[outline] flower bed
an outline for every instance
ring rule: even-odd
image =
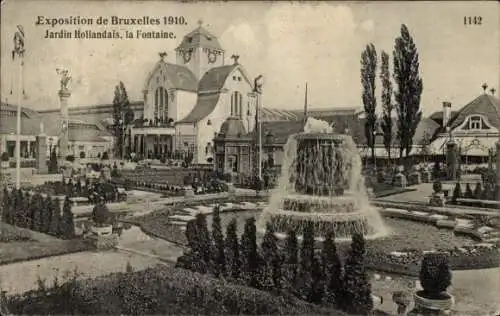
[[[0,222],[0,243],[5,243],[17,241],[28,241],[32,240],[31,235],[28,231],[17,228],[14,226],[9,225],[2,222]]]
[[[236,314],[259,315],[305,315],[309,314],[339,316],[344,314],[338,311],[315,306],[295,298],[279,296],[247,287],[232,284],[207,276],[181,269],[159,267],[137,272],[112,274],[104,277],[88,280],[70,280],[57,288],[51,288],[46,292],[41,290],[28,292],[20,296],[14,296],[6,298],[6,306],[11,314],[79,314],[140,315],[153,314],[186,315],[232,315]]]

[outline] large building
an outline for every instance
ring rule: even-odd
[[[47,157],[51,150],[59,151],[59,140],[61,136],[61,132],[59,118],[57,115],[45,115],[27,108],[21,107],[21,122],[20,151],[22,159],[35,159],[36,155],[36,147],[37,136],[42,133],[45,134],[47,153]],[[72,118],[69,120],[68,137],[68,150],[66,151],[69,155],[91,157],[101,156],[106,152],[110,154],[113,144],[113,137],[99,121],[85,121]],[[0,105],[0,153],[6,152],[12,160],[15,158],[15,153],[17,125],[17,107],[3,102]]]
[[[451,102],[443,102],[443,110],[435,113],[430,116],[440,126],[434,133],[430,143],[430,151],[436,155],[442,154],[446,149],[446,144],[451,140],[457,143],[463,157],[478,162],[484,161],[496,150],[495,145],[498,141],[500,137],[500,103],[498,98],[494,95],[495,89],[490,89],[489,94],[486,90],[487,86],[483,85],[484,92],[465,105],[453,111]]]
[[[205,163],[213,158],[213,138],[227,118],[236,117],[242,120],[246,132],[253,129],[255,110],[252,80],[235,55],[231,56],[232,62],[227,64],[228,57],[215,35],[211,34],[200,24],[197,28],[185,36],[175,51],[176,64],[165,62],[166,53],[160,53],[160,58],[145,81],[143,93],[144,97],[143,119],[130,131],[133,138],[133,151],[142,157],[159,158],[170,155],[174,152],[183,152],[193,155],[193,163]]]

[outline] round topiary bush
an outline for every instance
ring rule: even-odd
[[[92,218],[93,222],[99,226],[105,226],[109,224],[109,220],[111,219],[111,214],[106,205],[102,202],[100,202],[94,206],[92,214]]]
[[[439,299],[448,298],[449,296],[446,292],[447,288],[451,285],[451,281],[452,275],[449,266],[449,259],[447,253],[428,253],[424,255],[422,263],[419,277],[421,285],[423,289],[419,294],[423,297],[433,299]]]
[[[435,193],[438,193],[442,192],[442,183],[439,181],[435,181],[433,184],[433,189]]]

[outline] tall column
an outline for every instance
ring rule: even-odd
[[[59,147],[61,157],[66,157],[68,153],[68,147],[69,143],[68,136],[69,127],[68,110],[68,100],[71,95],[70,91],[59,90],[60,106],[60,149]]]
[[[35,152],[36,160],[36,167],[38,171],[39,174],[45,174],[48,172],[47,159],[47,139],[46,135],[43,130],[43,124],[41,124],[40,133],[36,138],[36,154]]]
[[[59,153],[62,158],[66,157],[68,153],[68,135],[69,127],[68,104],[68,100],[71,95],[69,88],[69,84],[72,78],[71,77],[68,70],[62,69],[56,69],[57,74],[61,76],[60,83],[60,89],[58,93],[60,101],[60,125],[59,148]]]

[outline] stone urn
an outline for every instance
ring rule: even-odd
[[[90,227],[90,231],[93,235],[98,236],[107,236],[112,234],[113,232],[113,226],[111,225],[91,225]]]

